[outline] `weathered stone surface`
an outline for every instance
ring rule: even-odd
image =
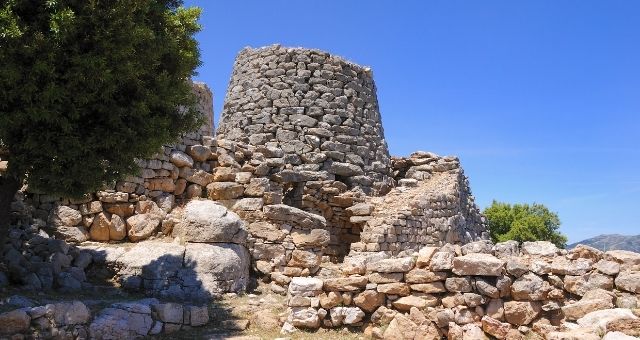
[[[430,262],[430,266],[431,270],[436,271],[440,271],[451,270],[453,267],[453,261],[456,254],[449,252],[445,252],[439,251],[441,252],[435,252],[431,258]]]
[[[233,182],[213,182],[206,186],[209,199],[214,200],[228,200],[238,198],[242,196],[244,192],[244,186],[240,184]]]
[[[304,229],[324,229],[327,223],[324,217],[306,212],[300,209],[282,204],[275,205],[266,205],[263,210],[266,217],[271,220],[281,222],[289,223],[300,227]]]
[[[450,277],[445,280],[445,286],[448,291],[455,292],[472,292],[472,282],[470,278],[466,277]]]
[[[57,325],[62,326],[83,324],[88,323],[91,317],[89,309],[80,301],[74,301],[70,302],[63,302],[45,305],[46,315],[54,320]]]
[[[617,262],[605,260],[601,260],[596,263],[595,263],[593,267],[600,272],[607,275],[617,275],[620,271],[620,266]]]
[[[183,152],[177,150],[173,150],[170,154],[169,158],[171,162],[179,168],[184,167],[192,168],[193,166],[193,160],[190,156]]]
[[[128,234],[129,240],[135,242],[140,241],[146,239],[155,233],[157,229],[160,224],[161,220],[159,216],[152,214],[140,214],[129,217],[126,221],[128,228]]]
[[[589,313],[577,320],[578,325],[585,327],[592,327],[598,329],[603,332],[606,331],[606,327],[608,323],[618,320],[636,320],[639,318],[629,310],[620,308],[616,308],[614,309],[610,309],[594,311]]]
[[[640,265],[640,253],[633,252],[624,250],[611,250],[604,253],[604,259],[617,262],[621,264],[629,266],[634,265]]]
[[[89,327],[91,338],[100,339],[129,339],[147,336],[151,329],[153,322],[149,311],[145,313],[145,310],[128,310],[112,307],[103,309],[92,322]]]
[[[551,266],[551,272],[555,274],[564,275],[583,275],[587,273],[591,268],[591,261],[587,259],[582,259],[582,258],[572,261],[568,260],[564,257],[557,257],[552,261]]]
[[[272,223],[264,221],[252,222],[248,227],[248,231],[251,235],[255,237],[262,238],[270,242],[276,242],[284,240],[287,235],[283,230],[276,225]]]
[[[414,267],[415,263],[415,259],[412,257],[405,257],[403,258],[385,259],[367,264],[367,271],[372,272],[391,273],[408,272]]]
[[[615,286],[619,289],[638,294],[640,294],[640,271],[626,271],[619,273],[615,280]]]
[[[375,311],[376,309],[384,304],[385,298],[384,294],[373,290],[366,290],[363,292],[358,294],[353,300],[354,304],[366,312],[371,313]]]
[[[438,281],[440,282],[434,282],[418,284],[413,284],[410,286],[411,290],[429,294],[441,293],[446,292],[446,290],[442,282]]]
[[[532,273],[528,273],[514,281],[511,287],[511,294],[514,299],[519,300],[528,300],[532,301],[545,300],[549,291],[551,290],[551,286],[544,280],[538,276]]]
[[[613,308],[613,304],[610,299],[594,299],[584,300],[585,299],[563,306],[562,309],[563,314],[567,320],[577,320],[581,318],[591,312],[598,310],[608,309]]]
[[[330,315],[333,326],[348,325],[353,325],[358,323],[362,321],[365,315],[365,314],[360,308],[356,307],[335,307],[330,310]]]
[[[292,239],[297,248],[307,248],[326,247],[329,243],[330,239],[330,235],[328,231],[323,229],[314,229],[310,230],[297,230],[291,233]]]
[[[410,283],[428,283],[436,281],[444,281],[447,276],[447,272],[436,272],[430,271],[426,269],[417,268],[410,271],[405,274],[405,282]]]
[[[402,297],[392,303],[393,307],[402,312],[407,312],[413,307],[420,309],[424,309],[427,305],[426,301],[422,298],[415,296],[410,295],[408,296]]]
[[[488,240],[478,240],[480,241],[471,242],[464,244],[461,248],[462,255],[474,254],[479,253],[488,254],[492,254],[493,243]]]
[[[363,276],[351,276],[349,277],[324,279],[324,291],[330,291],[353,292],[365,288],[368,282],[367,277]]]
[[[507,322],[511,324],[518,325],[526,325],[530,323],[539,315],[542,310],[539,302],[525,301],[509,301],[504,303],[504,315]]]
[[[319,254],[312,251],[295,249],[292,253],[291,259],[287,265],[293,267],[309,268],[313,268],[319,266],[321,262],[321,257]]]
[[[543,256],[547,257],[556,255],[560,250],[552,243],[548,241],[536,241],[534,242],[524,242],[522,245],[522,250],[523,254],[535,256]]]
[[[14,310],[0,314],[0,334],[11,335],[24,332],[28,330],[30,325],[31,319],[24,310]]]
[[[175,237],[179,237],[183,240],[193,242],[201,242],[216,243],[216,242],[245,244],[247,232],[244,229],[244,224],[240,217],[223,206],[207,200],[192,200],[185,207],[178,223],[174,226],[172,234]]]
[[[316,309],[308,307],[293,307],[287,322],[296,327],[314,329],[318,328],[320,325],[320,319],[316,310]]]
[[[416,261],[416,266],[420,268],[423,268],[428,266],[433,255],[438,249],[437,247],[424,247],[420,249],[418,253],[418,257]]]
[[[319,295],[322,291],[323,285],[323,280],[317,278],[301,277],[293,277],[289,286],[289,293],[293,295],[311,296],[315,296]]]
[[[490,276],[501,276],[505,262],[491,255],[482,253],[476,253],[453,258],[453,267],[452,271],[457,275],[465,276],[463,275]]]
[[[410,286],[405,283],[388,283],[386,284],[379,284],[377,287],[377,291],[382,293],[389,294],[393,295],[406,296],[410,294]]]
[[[498,339],[506,339],[508,334],[511,329],[511,325],[507,323],[501,322],[489,316],[482,316],[482,330]]]
[[[504,242],[496,243],[492,249],[495,256],[501,259],[507,259],[518,256],[520,251],[519,242],[511,240]]]
[[[329,173],[347,177],[363,175],[364,173],[361,167],[353,164],[337,162],[333,162],[330,167],[328,171]]]
[[[232,243],[217,243],[213,244],[187,243],[184,259],[184,266],[186,270],[179,273],[184,282],[197,282],[199,287],[194,290],[190,290],[186,284],[184,290],[186,295],[191,295],[195,297],[205,297],[226,292],[241,292],[245,291],[249,281],[250,256],[247,250],[243,245]]]
[[[109,218],[103,213],[98,213],[95,217],[89,231],[90,236],[92,240],[97,241],[110,241],[110,228],[111,222]]]
[[[182,324],[184,316],[184,309],[182,305],[178,303],[168,303],[156,304],[152,306],[152,310],[157,316],[160,321],[167,323]]]
[[[416,333],[417,325],[407,317],[401,314],[396,314],[392,321],[390,322],[383,335],[383,340],[403,340],[414,339]]]

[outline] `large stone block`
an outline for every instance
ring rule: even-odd
[[[245,244],[247,233],[244,228],[244,224],[240,217],[223,206],[212,201],[204,200],[194,200],[187,203],[182,212],[179,221],[174,227],[172,233],[173,237],[180,237],[183,241],[194,242],[221,243],[234,243]]]

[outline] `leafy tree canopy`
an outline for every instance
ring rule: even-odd
[[[506,203],[498,202],[494,200],[491,206],[485,209],[483,213],[487,218],[489,230],[491,237],[494,242],[500,242],[510,240],[515,240],[520,242],[529,241],[549,241],[562,248],[566,246],[567,238],[563,234],[559,232],[560,221],[558,215],[550,210],[544,205],[535,203],[531,205],[527,204],[517,204],[511,205]]]
[[[200,61],[198,47],[193,35],[201,29],[197,21],[201,11],[197,8],[183,8],[179,0],[49,0],[45,1],[5,0],[0,3],[0,149],[9,154],[9,170],[4,176],[26,181],[30,187],[40,191],[73,197],[98,189],[104,184],[138,171],[133,159],[152,155],[161,145],[174,142],[183,133],[195,128],[199,122],[189,81]]]

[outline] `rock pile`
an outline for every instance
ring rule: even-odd
[[[289,317],[282,330],[290,331],[294,328],[361,326],[371,322],[366,331],[375,338],[396,339],[440,339],[443,335],[453,339],[487,339],[491,336],[500,339],[524,339],[530,331],[548,339],[567,339],[578,332],[587,336],[596,336],[607,331],[627,331],[620,319],[638,324],[640,319],[631,311],[639,307],[640,254],[623,251],[604,252],[585,246],[579,246],[570,251],[561,250],[548,242],[526,242],[520,247],[516,241],[495,244],[485,241],[477,241],[461,246],[447,244],[441,247],[425,247],[410,256],[390,258],[379,253],[347,258],[342,269],[342,276],[328,278],[308,277],[293,277],[288,286]]]
[[[0,336],[8,335],[14,337],[21,335],[43,339],[132,339],[151,335],[166,334],[175,332],[183,328],[203,326],[209,322],[209,312],[207,306],[184,305],[176,303],[162,303],[155,299],[146,299],[138,301],[114,303],[110,306],[99,311],[93,317],[89,308],[81,301],[63,302],[34,307],[27,307],[0,314]]]

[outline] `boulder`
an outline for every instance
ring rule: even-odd
[[[178,150],[172,150],[169,156],[169,159],[175,166],[179,168],[186,167],[190,168],[193,167],[194,160],[193,162],[193,160],[190,156],[183,152]]]
[[[639,318],[631,312],[631,310],[619,308],[610,309],[594,311],[589,313],[577,320],[578,325],[586,328],[587,327],[594,328],[604,333],[607,329],[606,328],[608,323],[620,320],[638,320]]]
[[[307,212],[297,208],[282,204],[278,204],[274,205],[266,205],[263,209],[265,217],[273,221],[287,223],[305,229],[325,229],[327,223],[325,218],[321,216]]]
[[[417,283],[428,283],[438,281],[444,281],[447,277],[447,272],[435,272],[420,268],[415,268],[405,274],[405,282],[414,284]]]
[[[607,275],[617,275],[620,271],[620,264],[614,261],[610,261],[606,260],[603,259],[594,264],[594,268],[600,272]]]
[[[393,273],[397,273],[406,272],[410,271],[415,265],[415,259],[412,257],[405,257],[401,258],[385,259],[367,264],[367,271],[370,272]]]
[[[439,251],[440,252],[435,252],[431,258],[430,263],[430,269],[434,271],[440,271],[451,270],[453,266],[453,261],[455,254],[451,252]]]
[[[95,318],[91,323],[89,327],[90,337],[96,339],[132,339],[147,336],[153,324],[153,320],[150,314],[150,310],[140,309],[124,309],[111,307],[103,309]]]
[[[406,296],[410,294],[410,286],[405,283],[389,283],[385,284],[379,284],[377,287],[377,291],[386,294],[393,295]]]
[[[245,244],[247,234],[244,228],[244,224],[240,217],[223,206],[212,201],[204,200],[191,200],[184,208],[178,223],[173,228],[172,235],[188,242],[223,243],[234,243]]]
[[[547,282],[538,276],[532,273],[528,273],[515,280],[511,287],[511,295],[516,300],[524,300],[537,301],[546,299],[548,293],[552,288]]]
[[[559,253],[560,249],[559,249],[552,243],[548,241],[537,241],[533,242],[524,242],[522,245],[522,250],[523,254],[534,256],[552,257]]]
[[[321,262],[321,258],[320,254],[312,251],[295,249],[292,253],[291,260],[286,264],[291,267],[310,268],[314,268],[319,266]]]
[[[411,340],[415,339],[416,331],[418,327],[412,320],[398,312],[385,330],[383,336],[383,340]]]
[[[365,290],[365,291],[356,295],[353,301],[355,305],[363,310],[368,313],[372,313],[379,307],[383,305],[385,301],[385,294],[381,293],[374,290]]]
[[[238,198],[242,196],[244,192],[244,185],[233,182],[213,182],[206,186],[209,199],[214,200],[229,200]]]
[[[365,314],[360,308],[356,307],[335,307],[330,310],[330,314],[332,325],[335,327],[342,325],[353,325],[358,323],[362,321],[365,315]]]
[[[474,254],[479,253],[488,254],[492,254],[493,243],[488,240],[478,240],[480,241],[469,242],[471,243],[464,244],[461,248],[462,255]]]
[[[511,329],[511,325],[507,323],[499,321],[489,316],[486,315],[482,317],[482,330],[489,334],[497,339],[506,339],[508,334]]]
[[[424,309],[427,305],[426,301],[423,298],[411,295],[402,297],[392,302],[392,305],[398,310],[402,312],[408,312],[413,307],[420,309]]]
[[[184,309],[182,305],[178,303],[163,303],[159,304],[156,304],[151,307],[153,311],[159,320],[166,323],[181,324],[183,323],[184,313]]]
[[[98,241],[110,241],[110,228],[111,222],[109,218],[103,213],[98,213],[94,218],[93,222],[89,231],[90,236],[91,240]]]
[[[518,325],[526,325],[532,322],[542,311],[541,306],[539,302],[527,301],[509,301],[504,303],[504,315],[507,322],[511,324]]]
[[[445,286],[448,291],[455,292],[472,292],[472,282],[470,278],[466,277],[450,277],[445,280]]]
[[[416,266],[420,268],[423,268],[428,266],[433,255],[438,249],[437,247],[424,247],[420,249],[418,253],[418,257],[416,261]]]
[[[49,318],[55,321],[56,325],[61,326],[78,325],[88,323],[91,317],[89,309],[80,301],[75,301],[71,302],[63,302],[45,305],[46,314]]]
[[[499,259],[490,254],[478,253],[470,254],[453,258],[453,268],[452,270],[454,274],[463,276],[467,275],[484,276],[498,276],[502,275],[503,270],[505,263],[505,261]]]
[[[293,307],[287,321],[295,327],[305,328],[312,329],[316,329],[320,327],[320,319],[317,310],[313,308],[307,307]]]
[[[137,242],[148,238],[155,233],[157,229],[161,222],[161,218],[156,215],[152,214],[140,214],[129,217],[126,221],[128,228],[128,236],[130,241]]]
[[[637,294],[640,294],[640,271],[625,271],[620,273],[619,273],[615,280],[615,284],[618,289],[623,290]]]
[[[23,309],[19,309],[0,314],[0,334],[9,335],[13,335],[24,332],[28,331],[30,325],[31,319],[27,313]]]
[[[353,292],[358,291],[365,288],[368,282],[367,277],[361,276],[351,276],[349,277],[324,279],[324,290],[327,291]]]
[[[184,259],[184,264],[185,270],[180,271],[179,276],[183,282],[195,282],[200,286],[191,291],[189,286],[185,285],[185,293],[194,297],[203,298],[226,292],[233,292],[237,293],[245,291],[249,281],[250,256],[248,250],[242,245],[231,243],[217,243],[213,244],[195,243],[187,243]]]
[[[293,277],[289,285],[289,293],[292,295],[299,295],[306,296],[310,297],[319,295],[322,291],[323,285],[323,280],[317,278],[303,277]]]
[[[339,176],[350,177],[364,175],[364,172],[361,167],[350,163],[333,162],[330,167],[328,171],[329,173],[334,174]]]
[[[640,253],[630,251],[622,250],[611,250],[604,253],[604,259],[607,260],[614,261],[626,266],[640,265]]]
[[[329,231],[322,229],[312,229],[310,230],[296,230],[291,233],[292,239],[297,248],[318,248],[325,247],[329,244],[330,238]]]
[[[520,249],[518,241],[509,240],[511,241],[500,242],[495,244],[492,250],[494,255],[495,256],[501,259],[507,259],[519,256]]]
[[[561,308],[564,316],[567,320],[577,320],[594,311],[613,308],[613,304],[611,299],[582,299],[576,302],[565,305]]]

